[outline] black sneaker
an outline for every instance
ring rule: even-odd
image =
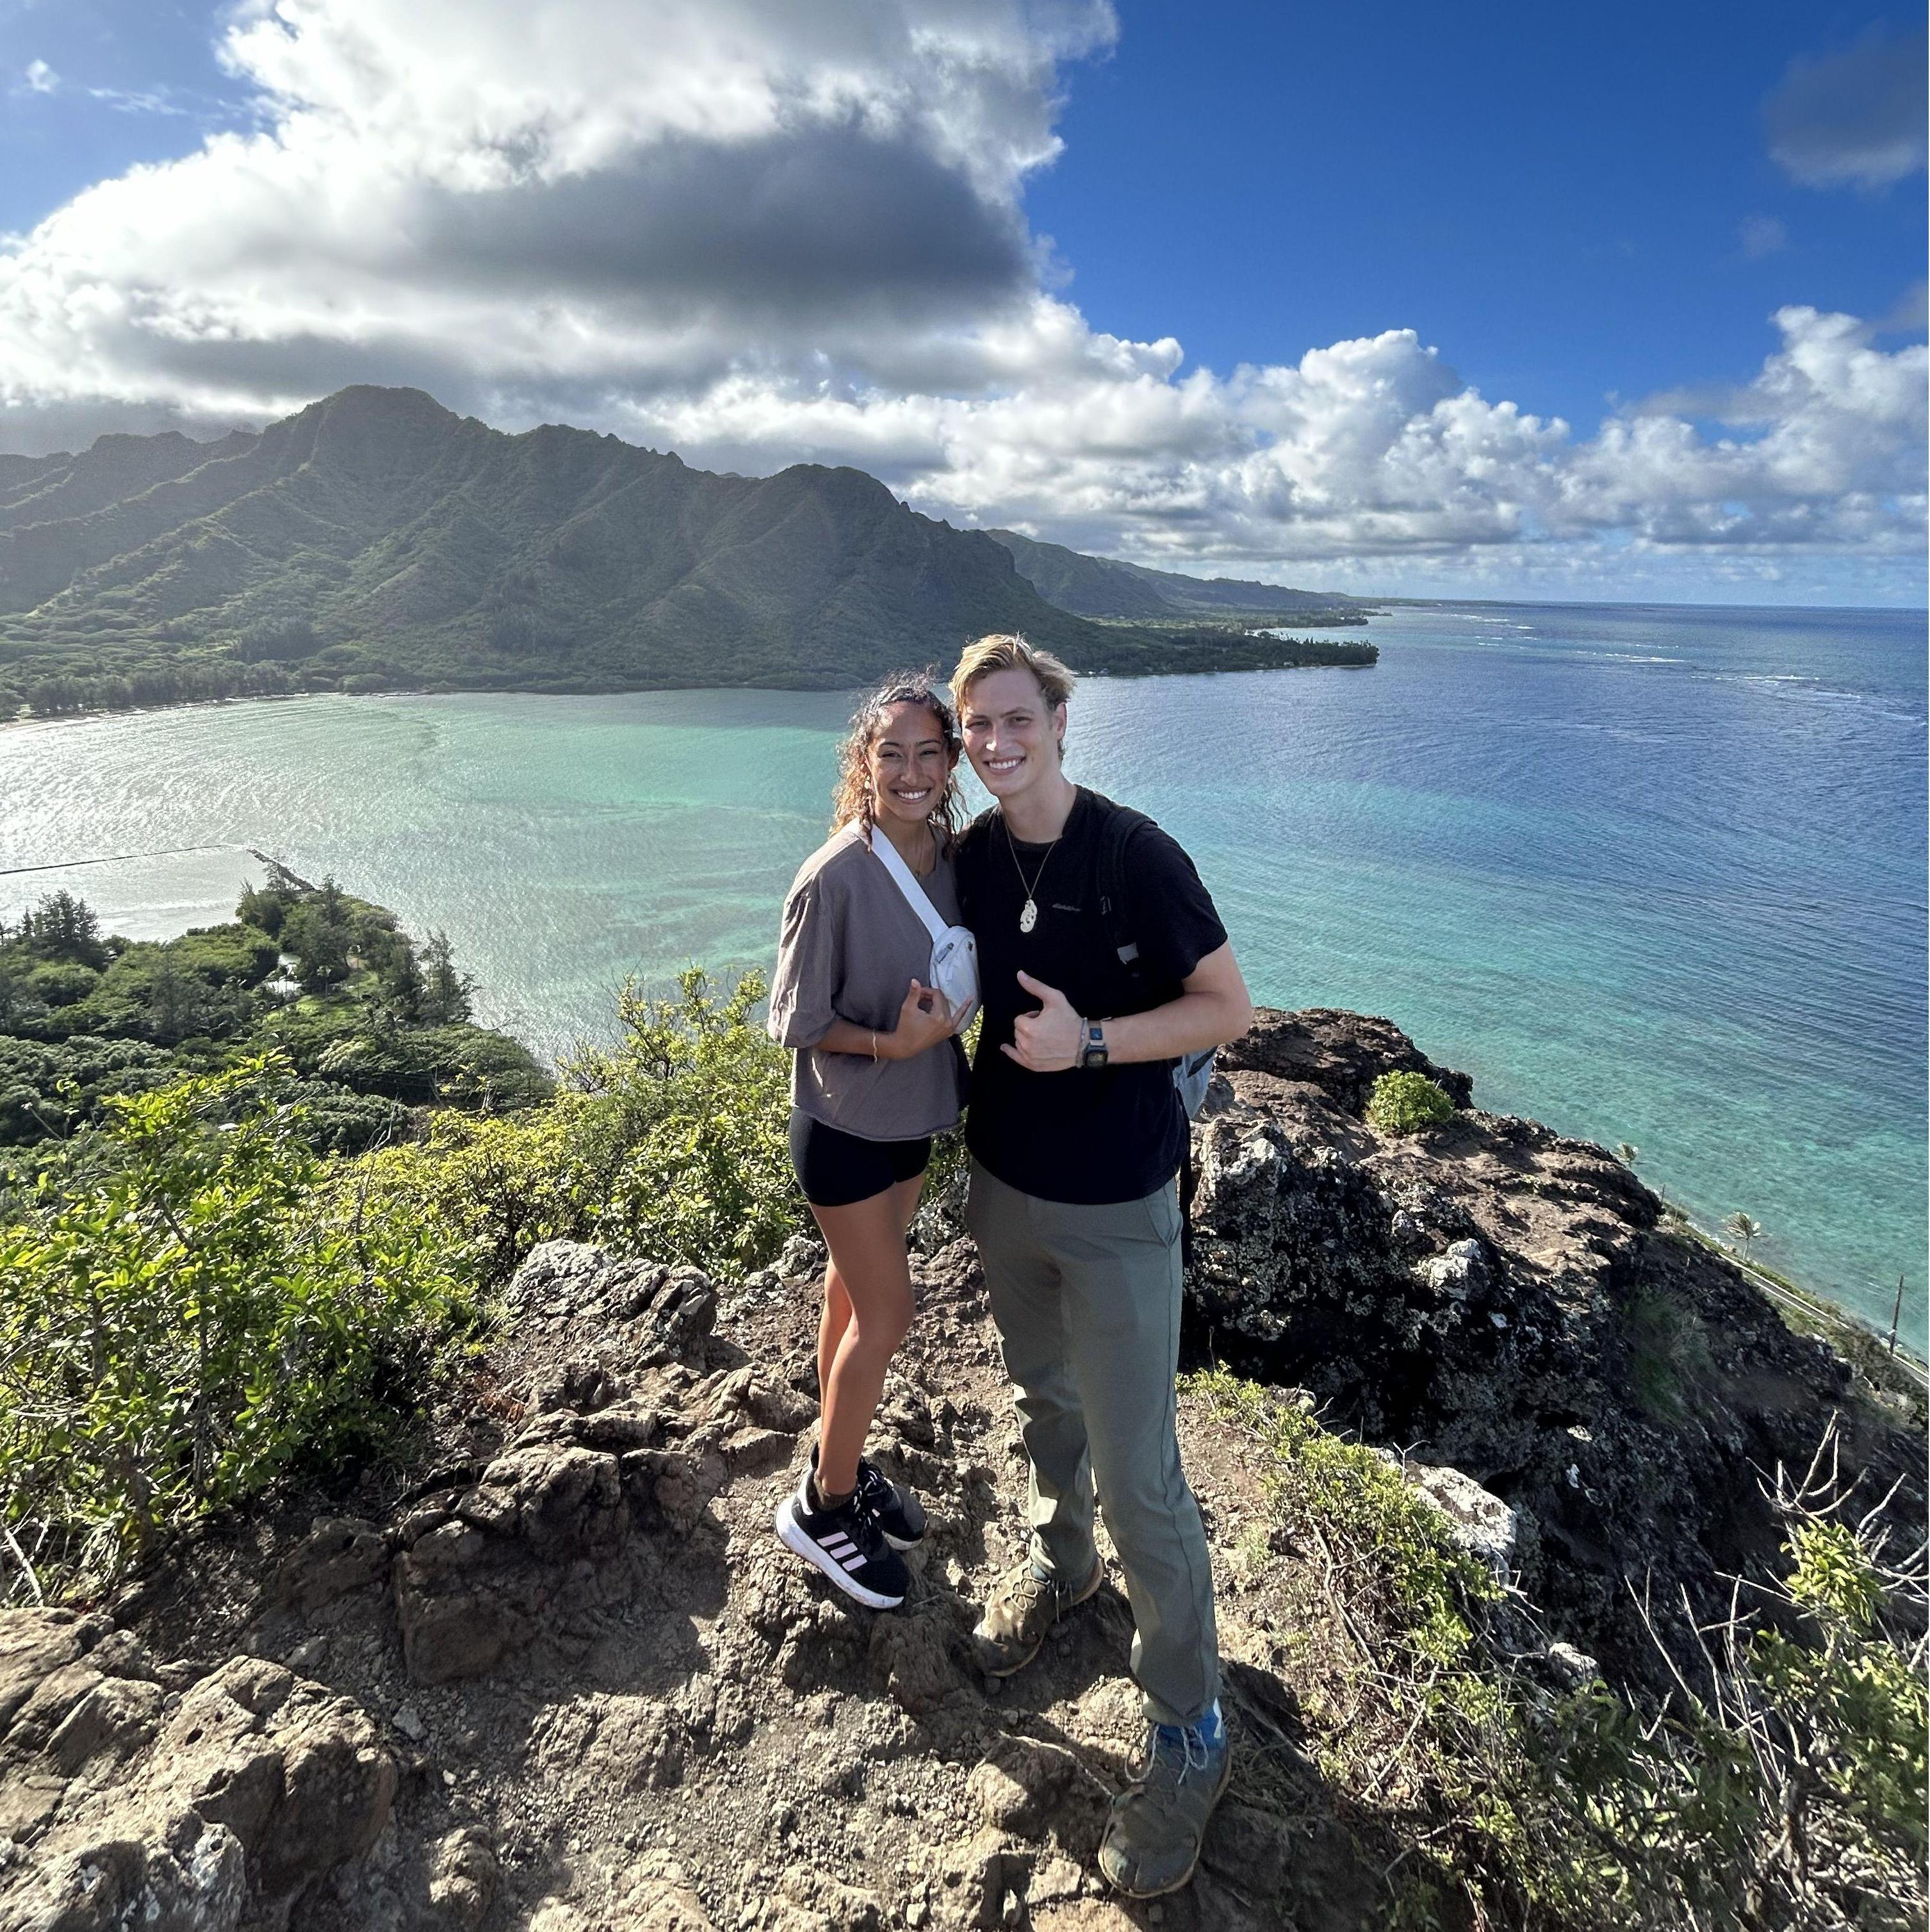
[[[902,1558],[889,1546],[877,1521],[856,1494],[836,1508],[819,1510],[810,1508],[809,1476],[779,1505],[775,1521],[776,1534],[788,1548],[819,1569],[842,1591],[857,1601],[874,1609],[891,1609],[901,1605],[909,1586],[909,1572]]]
[[[926,1513],[913,1492],[893,1483],[867,1458],[860,1458],[857,1500],[872,1516],[889,1545],[900,1552],[915,1546],[924,1538],[928,1526]]]
[[[860,1456],[857,1467],[856,1499],[877,1521],[884,1538],[892,1548],[902,1552],[916,1546],[926,1537],[928,1525],[926,1513],[914,1494],[890,1480],[868,1457]],[[818,1466],[818,1448],[812,1446],[809,1467],[814,1477]]]

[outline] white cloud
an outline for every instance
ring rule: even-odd
[[[1625,572],[1636,556],[1770,572],[1790,556],[1904,560],[1922,545],[1923,350],[1880,350],[1853,319],[1784,310],[1779,346],[1742,391],[1660,399],[1580,440],[1565,423],[1481,396],[1410,330],[1311,350],[1295,364],[1185,371],[1181,345],[1107,335],[1061,297],[1022,212],[1025,179],[1053,158],[1061,67],[1115,31],[1100,0],[250,0],[223,45],[226,64],[257,96],[258,130],[212,134],[193,156],[97,184],[0,254],[0,441],[47,447],[80,428],[261,421],[349,381],[410,382],[506,426],[568,419],[678,448],[692,462],[763,470],[802,459],[861,464],[932,512],[1168,563],[1331,577],[1379,571]]]
[[[1756,261],[1781,251],[1788,244],[1786,226],[1776,217],[1752,213],[1744,218],[1739,227],[1739,242],[1745,259]]]
[[[35,58],[29,62],[24,71],[24,82],[30,92],[41,94],[50,94],[58,91],[60,77],[44,59]]]

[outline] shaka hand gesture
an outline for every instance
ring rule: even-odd
[[[1001,1051],[1029,1070],[1043,1072],[1070,1070],[1077,1064],[1085,1029],[1084,1022],[1060,991],[1036,980],[1022,970],[1016,975],[1022,988],[1040,1000],[1040,1010],[1015,1018],[1013,1042],[1001,1044]]]

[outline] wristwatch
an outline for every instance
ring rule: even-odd
[[[1077,1064],[1082,1069],[1103,1068],[1109,1064],[1109,1052],[1103,1034],[1103,1022],[1089,1020],[1085,1024],[1083,1041]]]

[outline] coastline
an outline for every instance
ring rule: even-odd
[[[1899,1390],[1906,1380],[1919,1394],[1930,1390],[1930,1364],[1911,1338],[1898,1332],[1893,1348],[1886,1333],[1869,1318],[1790,1276],[1745,1258],[1714,1232],[1670,1200],[1667,1214],[1679,1232],[1736,1266],[1766,1294],[1786,1325],[1796,1334],[1818,1334],[1838,1347],[1875,1384],[1894,1377]],[[155,859],[218,852],[247,856],[266,867],[271,856],[259,847],[238,841],[0,868],[0,880],[26,878],[34,874],[115,865],[134,865]],[[178,932],[149,932],[137,935],[143,940],[167,940],[233,916],[227,905],[211,902],[185,913]],[[557,1057],[521,1040],[512,1024],[503,1027],[553,1075],[557,1071]],[[1559,1119],[1547,1123],[1558,1132],[1570,1132]],[[1657,1175],[1667,1202],[1668,1177]],[[1577,1130],[1572,1137],[1585,1142],[1589,1138]]]
[[[590,698],[639,694],[738,691],[784,694],[860,691],[866,684],[801,680],[797,682],[646,680],[602,682],[560,680],[551,682],[462,683],[440,678],[419,683],[389,682],[378,688],[350,691],[323,686],[300,690],[235,693],[115,706],[90,706],[37,713],[26,710],[0,721],[0,729],[122,716],[331,698],[361,700],[403,697],[531,696]],[[1282,652],[1254,647],[1241,652],[1229,644],[1226,662],[1195,663],[1163,661],[1142,665],[1110,665],[1076,671],[1081,681],[1217,676],[1323,670],[1355,670],[1374,668],[1379,648],[1367,640],[1376,658],[1349,656],[1328,661],[1286,658]],[[1327,641],[1282,638],[1280,644],[1321,646]],[[1337,648],[1351,652],[1362,647],[1348,640]]]
[[[1769,848],[1779,874],[1806,891],[1823,851],[1796,824],[1797,804],[1837,770],[1836,736],[1911,747],[1907,624],[1782,638],[1733,626],[1685,659],[1681,644],[1622,643],[1596,623],[1517,644],[1513,626],[1440,625],[1400,616],[1377,680],[1094,680],[1080,730],[1081,776],[1119,796],[1140,796],[1211,871],[1271,1003],[1389,1012],[1475,1072],[1483,1104],[1646,1150],[1643,1164],[1709,1230],[1740,1206],[1770,1229],[1754,1252],[1795,1281],[1886,1330],[1898,1267],[1909,1273],[1904,1332],[1921,1332],[1920,1135],[1910,1118],[1910,1041],[1922,1021],[1886,883],[1909,854],[1909,778],[1872,770],[1820,822],[1869,881],[1871,912],[1819,932],[1808,1000],[1783,960],[1781,890],[1767,872],[1743,901],[1720,897],[1745,863],[1724,773],[1762,730],[1780,776],[1773,785],[1740,776],[1749,830],[1793,839]],[[93,713],[87,734],[0,740],[16,782],[8,863],[162,851],[224,839],[283,853],[311,875],[359,878],[452,934],[480,968],[501,1023],[555,1051],[605,1028],[608,990],[635,970],[665,986],[683,960],[755,963],[790,848],[819,817],[816,773],[842,714],[836,694],[682,688],[575,702],[508,702],[525,694],[383,692],[377,705],[251,712],[221,699],[159,724]],[[100,901],[155,872],[149,909],[227,888],[233,866],[214,854],[89,868],[53,881]],[[1705,940],[1681,916],[1682,891],[1658,892],[1633,819],[1604,790],[1625,775],[1667,836],[1670,872],[1725,908]],[[1517,810],[1488,781],[1550,768],[1569,773],[1581,791]],[[1241,769],[1217,776],[1186,748],[1232,732]],[[1258,815],[1232,823],[1213,800],[1229,778]],[[1819,694],[1787,675],[1826,650]],[[1850,996],[1852,968],[1883,996],[1867,1012]],[[1737,1026],[1750,1027],[1760,1049],[1736,1062]],[[1578,1006],[1547,993],[1565,984],[1597,989]],[[1835,692],[1868,683],[1871,699],[1846,708]],[[1676,651],[1663,670],[1629,651]]]

